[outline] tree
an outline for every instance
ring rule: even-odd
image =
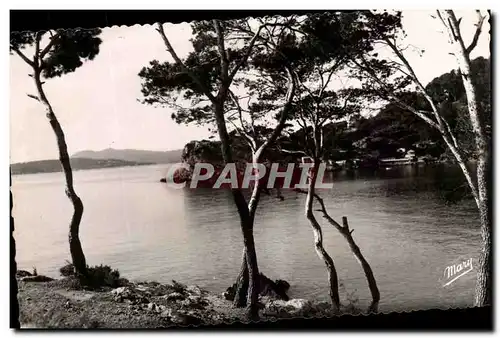
[[[16,245],[14,235],[15,226],[14,223],[14,219],[12,215],[13,201],[11,188],[9,192],[10,196],[10,260],[10,281],[11,307],[12,310],[10,316],[10,327],[16,329],[20,329],[19,314],[19,302],[17,297],[18,293],[18,288],[16,276],[17,271],[16,254]],[[11,173],[9,173],[9,177],[10,181],[9,185],[12,186],[12,180]]]
[[[465,160],[476,160],[475,142],[472,127],[469,121],[469,117],[467,97],[460,72],[455,69],[432,80],[426,87],[427,90],[435,102],[437,102],[442,114],[449,123],[452,130],[461,146]],[[475,85],[482,112],[481,116],[484,122],[486,136],[491,140],[491,97],[490,60],[482,57],[479,57],[471,61],[471,73],[475,74]],[[455,158],[450,154],[452,159]],[[442,145],[446,148],[445,144]]]
[[[464,175],[478,208],[481,222],[482,248],[480,257],[474,305],[479,306],[491,304],[491,185],[491,146],[487,131],[486,122],[491,113],[484,109],[489,109],[490,105],[482,105],[478,96],[477,75],[471,72],[470,52],[476,47],[485,17],[477,10],[478,17],[475,33],[470,44],[466,46],[459,27],[461,19],[457,19],[453,11],[437,11],[437,15],[448,32],[450,43],[453,48],[453,54],[457,60],[462,83],[467,99],[468,118],[466,122],[470,126],[474,139],[473,153],[477,160],[476,176],[467,164],[469,157],[467,150],[468,146],[459,137],[447,118],[448,108],[448,102],[442,97],[436,96],[435,87],[424,86],[404,54],[405,48],[399,45],[395,37],[382,36],[378,41],[387,47],[394,55],[394,59],[380,59],[376,53],[366,53],[350,60],[353,66],[353,76],[364,81],[364,89],[375,92],[378,97],[397,104],[400,108],[408,111],[416,115],[439,133],[447,147],[453,155]],[[415,100],[408,102],[404,97],[407,93],[410,85],[420,94]],[[369,12],[370,26],[377,30],[376,14]]]
[[[44,80],[70,73],[82,66],[85,60],[93,60],[98,53],[101,40],[96,36],[101,33],[99,29],[86,30],[82,29],[62,29],[53,31],[32,33],[33,32],[11,32],[10,51],[16,54],[31,67],[33,73],[28,75],[34,79],[37,95],[28,94],[29,97],[39,102],[44,106],[47,118],[56,137],[59,154],[59,158],[65,176],[66,188],[66,194],[73,205],[74,210],[69,229],[69,243],[72,260],[76,273],[86,275],[87,267],[85,258],[79,237],[79,229],[83,211],[83,204],[80,198],[76,193],[73,184],[73,176],[64,133],[62,128],[48,99],[43,88]],[[34,52],[32,58],[27,58],[25,49],[34,47]],[[48,39],[46,44],[42,47],[42,41]]]
[[[380,294],[370,266],[355,243],[345,217],[343,226],[329,216],[322,200],[315,190],[319,169],[328,152],[325,148],[325,139],[335,139],[333,135],[342,127],[339,121],[346,120],[358,114],[360,110],[360,95],[365,93],[360,89],[354,88],[335,89],[331,78],[341,73],[348,61],[373,50],[374,42],[382,36],[391,36],[400,25],[400,14],[392,15],[387,14],[378,16],[373,21],[378,25],[376,30],[369,24],[371,17],[364,11],[341,12],[324,13],[307,17],[296,30],[305,35],[301,47],[306,60],[303,67],[299,67],[293,71],[299,83],[299,90],[294,103],[294,119],[301,129],[302,142],[299,148],[290,151],[300,152],[312,159],[307,191],[299,190],[307,195],[306,199],[305,214],[313,230],[315,249],[318,255],[324,262],[327,268],[331,299],[333,308],[338,311],[340,307],[338,288],[338,280],[334,262],[323,247],[322,229],[313,212],[313,204],[315,199],[320,203],[324,218],[346,238],[354,255],[360,262],[367,278],[373,300],[369,311],[377,311]],[[326,131],[331,135],[325,135]]]
[[[324,248],[322,231],[321,226],[314,214],[313,209],[314,199],[322,206],[319,210],[328,223],[338,230],[347,241],[354,255],[361,265],[367,279],[372,296],[372,302],[368,312],[377,312],[380,299],[380,293],[372,269],[354,240],[347,221],[347,217],[343,217],[343,226],[335,221],[328,213],[323,200],[316,191],[318,173],[326,152],[324,141],[326,132],[335,133],[335,127],[326,128],[326,122],[348,119],[358,114],[361,107],[355,98],[358,91],[355,89],[334,91],[328,88],[333,74],[339,71],[344,64],[338,63],[332,67],[330,63],[325,71],[324,65],[316,67],[311,71],[298,78],[303,90],[302,95],[296,98],[295,112],[297,120],[302,129],[304,140],[301,148],[304,154],[312,159],[312,167],[310,171],[307,190],[296,190],[306,194],[305,215],[311,225],[314,236],[314,244],[318,257],[323,260],[327,268],[330,291],[330,296],[334,310],[338,311],[340,307],[338,284],[338,279],[334,261]]]
[[[482,28],[485,17],[477,9],[478,20],[476,24],[476,31],[471,43],[466,47],[460,28],[461,19],[457,19],[452,10],[436,11],[449,34],[449,39],[454,51],[454,55],[457,61],[467,99],[470,125],[474,136],[477,159],[476,181],[468,182],[476,200],[479,211],[481,223],[482,250],[480,256],[474,302],[476,306],[492,305],[491,295],[492,291],[491,278],[491,252],[492,248],[491,229],[491,221],[492,217],[491,210],[491,141],[487,135],[484,107],[481,106],[477,88],[477,74],[471,72],[471,65],[470,54],[477,44]]]
[[[151,62],[149,67],[142,69],[138,76],[144,79],[142,91],[145,103],[166,105],[177,109],[177,113],[172,116],[176,121],[188,123],[212,123],[216,125],[221,145],[221,151],[224,163],[233,163],[233,157],[230,138],[226,122],[231,121],[226,115],[233,107],[241,114],[241,108],[238,98],[231,87],[238,83],[237,74],[244,69],[248,69],[250,56],[257,49],[270,51],[268,40],[281,37],[276,33],[266,29],[268,22],[257,22],[257,29],[252,28],[252,21],[244,19],[225,21],[199,22],[192,24],[194,37],[191,41],[195,50],[183,60],[177,55],[164,31],[162,24],[158,23],[157,29],[174,63],[167,62],[162,64],[155,60]],[[257,305],[259,288],[258,283],[259,273],[253,235],[254,218],[261,192],[258,182],[256,182],[250,200],[247,202],[240,188],[230,189],[240,217],[240,226],[243,234],[244,250],[242,267],[238,278],[240,286],[244,284],[245,275],[248,275],[247,305],[250,317],[255,319],[258,315]],[[288,77],[284,80],[289,88],[284,95],[283,103],[277,114],[281,116],[277,126],[265,141],[261,143],[257,140],[249,141],[252,147],[252,163],[257,164],[263,152],[280,134],[295,91],[295,83],[289,70]],[[191,105],[187,109],[177,103],[176,94],[181,94],[183,99],[189,101]],[[266,37],[261,41],[261,34]]]

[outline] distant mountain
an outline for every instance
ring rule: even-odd
[[[74,154],[71,158],[109,159],[113,159],[127,161],[152,163],[159,164],[174,163],[181,162],[182,150],[183,149],[167,151],[153,151],[129,149],[117,149],[110,148],[99,151],[82,151]]]
[[[71,158],[70,160],[73,170],[79,170],[103,168],[131,166],[143,165],[154,164],[152,163],[143,163],[111,159],[100,159],[78,158]],[[35,161],[22,163],[15,163],[10,166],[12,175],[39,173],[61,172],[62,170],[59,160],[43,160],[39,161]]]

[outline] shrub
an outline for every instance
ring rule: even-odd
[[[75,275],[74,274],[74,267],[72,263],[68,262],[66,262],[68,263],[59,269],[60,273],[63,277],[67,277]]]
[[[80,274],[75,276],[74,265],[68,262],[65,266],[61,267],[59,271],[63,277],[75,277],[79,282],[81,286],[89,288],[96,289],[103,287],[110,287],[114,288],[126,285],[128,281],[126,279],[120,278],[120,274],[118,270],[114,270],[109,266],[105,265],[93,266],[92,267],[88,266],[87,267],[86,275]]]
[[[120,275],[118,270],[112,270],[110,266],[104,265],[98,265],[100,266],[87,267],[87,276],[83,277],[83,282],[87,285],[91,287],[99,287],[106,286],[115,288],[121,285]]]

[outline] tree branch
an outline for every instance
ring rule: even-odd
[[[285,153],[294,154],[299,154],[307,156],[309,156],[309,154],[304,151],[296,150],[290,150],[284,149],[279,146],[277,146],[278,150]]]
[[[245,54],[236,65],[230,73],[228,79],[231,82],[239,70],[242,66],[248,59],[251,53],[257,39],[263,26],[260,26],[257,32],[251,40],[249,44],[247,52]]]
[[[31,94],[27,94],[27,96],[37,101],[40,101],[39,97],[36,96]]]
[[[162,38],[167,49],[176,63],[181,67],[184,72],[190,76],[192,80],[196,83],[205,95],[209,98],[212,103],[216,103],[216,99],[207,87],[199,80],[197,76],[186,67],[182,61],[178,56],[169,41],[164,31],[162,23],[157,23],[158,28],[156,29],[159,33]]]
[[[362,66],[360,63],[353,59],[350,60],[360,68],[363,69],[369,76],[383,88],[384,92],[398,104],[401,108],[406,109],[418,116],[427,123],[431,126],[439,130],[440,130],[438,123],[434,121],[427,116],[421,111],[415,109],[402,101],[388,90],[386,84],[384,83],[367,67]]]
[[[217,45],[221,61],[221,76],[222,84],[221,89],[228,89],[230,84],[228,71],[229,67],[229,60],[228,60],[225,48],[224,38],[221,25],[219,20],[214,19],[213,22],[214,28],[216,32],[217,38]]]
[[[254,138],[246,132],[242,117],[242,111],[237,98],[234,93],[230,90],[229,89],[229,94],[232,100],[235,104],[237,108],[238,116],[239,114],[239,120],[241,125],[241,129],[239,128],[230,120],[229,121],[240,135],[241,136],[246,139],[248,143],[252,150],[252,151],[256,151],[257,146]]]
[[[296,88],[296,80],[290,68],[286,66],[288,77],[288,87],[285,104],[282,110],[280,118],[278,124],[270,136],[259,148],[256,153],[256,157],[258,158],[268,145],[273,143],[277,139],[285,125],[288,114],[291,108]]]
[[[11,49],[19,56],[20,56],[23,61],[27,63],[30,67],[34,68],[35,66],[34,62],[32,61],[16,47],[13,47],[11,44]]]
[[[60,37],[60,33],[57,33],[51,37],[50,41],[45,48],[41,51],[39,56],[41,60],[42,60],[56,42],[56,40]]]
[[[476,25],[476,30],[473,39],[471,43],[466,49],[466,53],[469,54],[470,54],[475,47],[476,47],[479,37],[480,36],[484,20],[486,17],[487,16],[482,16],[480,11],[478,10],[476,10],[476,12],[478,16],[478,21]]]

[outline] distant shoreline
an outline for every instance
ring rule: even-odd
[[[106,160],[100,160],[80,158],[73,158],[70,159],[73,171],[113,168],[138,166],[157,165],[157,163],[133,162],[112,159]],[[62,169],[59,160],[46,160],[42,161],[37,161],[22,163],[15,163],[10,165],[11,175],[21,175],[34,174],[53,173],[62,172]]]

